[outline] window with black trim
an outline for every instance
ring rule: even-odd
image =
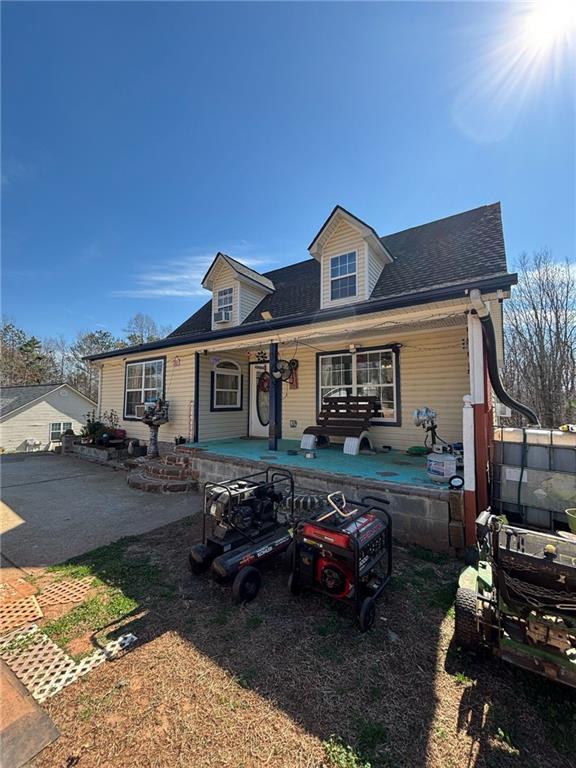
[[[155,401],[163,397],[164,381],[164,358],[150,360],[126,364],[124,418],[136,418],[136,405]]]
[[[397,352],[390,347],[376,350],[320,354],[319,359],[319,381],[318,386],[319,408],[321,408],[323,398],[327,396],[374,396],[378,398],[378,413],[377,420],[383,422],[398,422],[398,411]]]
[[[330,258],[330,290],[331,300],[334,300],[356,296],[357,290],[357,266],[356,251],[347,253]]]
[[[217,410],[242,409],[242,376],[240,368],[238,364],[232,361],[228,361],[224,360],[217,363],[214,367],[212,383],[212,404],[213,410]]]

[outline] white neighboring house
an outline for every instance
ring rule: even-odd
[[[86,414],[97,408],[97,404],[67,384],[42,384],[36,385],[2,387],[0,397],[0,452],[42,450],[51,450],[56,443],[60,443],[62,433],[70,428],[77,434],[86,422]]]

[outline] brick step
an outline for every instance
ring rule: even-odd
[[[174,453],[179,454],[190,455],[194,455],[198,452],[198,448],[193,446],[179,445],[175,447],[173,454]]]
[[[170,478],[183,480],[188,479],[190,471],[187,466],[173,465],[169,465],[165,464],[161,461],[151,461],[141,466],[142,472],[146,475],[152,478],[163,478],[170,479]]]
[[[144,469],[137,468],[130,471],[127,476],[127,481],[129,486],[136,489],[154,493],[183,493],[195,491],[199,488],[197,480],[188,479],[184,480],[171,478],[153,477],[148,476]]]
[[[163,462],[167,465],[175,465],[186,466],[191,463],[192,457],[191,455],[182,453],[169,453],[162,457]]]

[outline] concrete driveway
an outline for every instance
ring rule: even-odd
[[[46,454],[14,454],[0,457],[1,489],[0,530],[2,534],[2,552],[1,565],[3,569],[18,567],[29,572],[39,567],[55,564],[125,536],[143,533],[198,511],[201,505],[197,494],[153,494],[131,489],[127,485],[125,472],[66,455]]]

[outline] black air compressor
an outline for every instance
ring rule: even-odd
[[[203,523],[202,541],[192,547],[189,554],[189,562],[192,573],[198,575],[210,568],[213,579],[221,584],[232,583],[233,600],[238,603],[253,600],[258,593],[261,583],[261,573],[255,566],[260,562],[278,555],[287,549],[291,541],[290,526],[293,516],[294,480],[289,471],[269,466],[265,471],[220,483],[206,483],[204,488]],[[279,523],[278,510],[283,503],[288,502],[288,523]]]

